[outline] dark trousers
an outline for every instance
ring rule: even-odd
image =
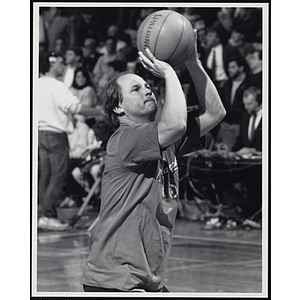
[[[124,292],[116,289],[107,289],[99,287],[95,287],[86,285],[83,285],[84,291],[87,292]],[[161,292],[169,292],[169,291],[164,285],[163,288]]]
[[[38,138],[39,164],[38,168],[39,174],[38,192],[39,198],[39,211],[42,216],[51,217],[56,217],[56,208],[63,199],[64,195],[64,189],[66,185],[68,176],[69,152],[69,147],[67,134],[48,131],[39,131]]]

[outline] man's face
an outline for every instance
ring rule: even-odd
[[[67,64],[72,64],[76,62],[77,61],[77,57],[75,53],[73,53],[75,52],[71,50],[67,50],[66,53],[65,57],[66,63]]]
[[[106,45],[105,43],[108,53],[112,54],[115,53],[116,49],[116,44],[114,40],[113,39],[109,39],[106,41]]]
[[[256,100],[256,96],[252,94],[248,94],[244,96],[243,99],[244,106],[246,110],[249,114],[254,113],[256,109],[257,109],[259,105],[257,101]]]
[[[120,85],[123,97],[123,102],[119,104],[122,106],[127,117],[135,121],[152,121],[157,111],[157,101],[155,96],[152,92],[148,83],[143,80],[140,76],[133,74],[125,74],[118,79],[118,84]]]
[[[260,60],[259,55],[259,53],[257,52],[253,52],[255,53],[250,53],[246,55],[246,60],[248,64],[250,69],[252,70],[256,70],[256,69],[261,67],[262,63],[262,60]]]
[[[57,78],[58,77],[59,77],[63,75],[65,67],[64,60],[62,57],[58,57],[56,61],[57,62],[52,63],[51,65],[51,69]]]
[[[238,77],[242,72],[242,67],[239,67],[236,61],[231,61],[230,63],[229,61],[228,68],[228,73],[230,77],[230,78],[234,79]]]
[[[86,57],[87,57],[93,53],[93,42],[90,40],[86,40],[85,39],[84,44],[82,48],[83,52],[83,56]]]
[[[241,33],[234,30],[233,30],[231,34],[231,39],[236,43],[237,43],[243,40],[244,39],[244,35]]]
[[[220,40],[216,32],[210,31],[208,31],[206,35],[206,45],[209,47],[214,47],[218,45],[220,41]]]

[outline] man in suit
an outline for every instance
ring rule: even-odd
[[[258,152],[262,152],[262,104],[261,91],[256,87],[250,87],[244,91],[243,98],[243,102],[247,113],[244,114],[241,119],[239,135],[235,144],[232,148],[232,151],[236,151],[238,155],[249,155]]]
[[[229,58],[234,56],[238,56],[239,54],[238,50],[233,47],[227,43],[223,43],[222,36],[222,32],[220,26],[216,25],[211,26],[213,27],[208,28],[206,38],[206,44],[208,51],[204,56],[202,60],[204,67],[215,84],[219,92],[220,92],[223,87],[225,82],[228,80],[228,76],[227,69]]]
[[[225,83],[223,88],[221,92],[221,97],[222,101],[227,113],[226,116],[220,124],[217,137],[217,142],[225,143],[230,150],[234,144],[239,134],[239,130],[241,117],[245,112],[243,101],[243,93],[249,85],[247,83],[247,74],[246,70],[247,66],[246,61],[242,57],[239,56],[229,59],[228,67],[228,71],[229,79]]]
[[[245,58],[249,66],[250,72],[249,71],[248,81],[249,85],[258,87],[262,92],[262,50],[254,49],[253,49],[249,52],[248,52]]]
[[[83,48],[82,46],[83,53],[82,66],[90,72],[92,72],[94,67],[98,60],[101,55],[101,54],[97,52],[96,47],[97,46],[96,42],[94,38],[86,38],[84,41]]]
[[[262,150],[262,98],[260,89],[251,86],[243,92],[243,102],[247,112],[241,117],[240,133],[236,143],[232,149],[234,151],[239,155],[245,157],[251,156],[256,153],[260,153]],[[241,215],[245,218],[252,218],[262,207],[262,171],[261,166],[255,165],[250,168],[245,168],[239,176],[244,183],[247,191],[247,196],[244,200],[241,206],[242,210]]]

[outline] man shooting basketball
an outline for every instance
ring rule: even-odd
[[[193,79],[202,113],[195,117],[188,115],[184,94],[175,72],[169,64],[156,59],[151,52],[147,50],[148,59],[143,53],[139,52],[140,59],[144,67],[165,80],[165,99],[161,108],[148,83],[135,74],[123,73],[116,75],[107,85],[103,97],[106,115],[118,128],[107,143],[107,156],[102,185],[101,205],[99,219],[92,232],[90,240],[90,253],[83,270],[82,281],[86,292],[110,291],[115,292],[134,291],[155,292],[168,291],[164,286],[164,280],[171,247],[173,230],[178,207],[179,195],[178,191],[179,179],[177,161],[177,157],[202,148],[201,138],[221,121],[226,114],[215,87],[201,66],[195,46],[194,53],[184,62]]]

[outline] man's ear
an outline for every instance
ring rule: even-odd
[[[113,111],[118,115],[124,115],[125,114],[124,110],[122,106],[119,106],[113,109]]]

